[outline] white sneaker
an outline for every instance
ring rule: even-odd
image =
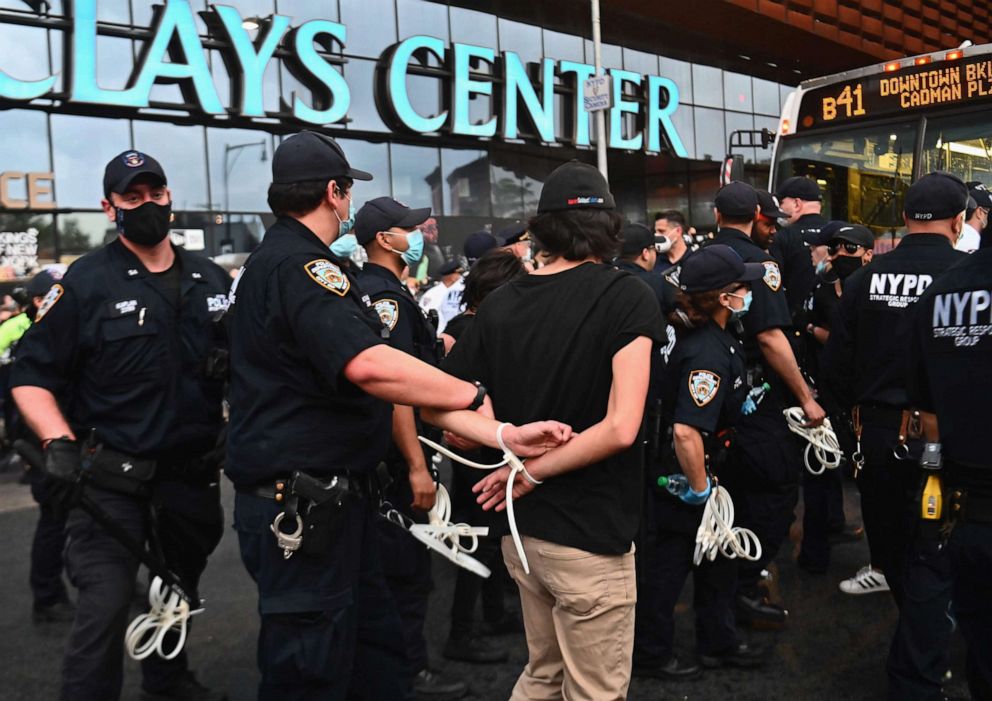
[[[839,587],[842,592],[851,595],[857,595],[888,591],[890,588],[883,573],[874,569],[869,565],[860,569],[855,576],[839,583]]]

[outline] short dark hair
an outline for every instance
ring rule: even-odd
[[[276,216],[297,215],[306,215],[316,209],[324,198],[330,179],[322,179],[282,184],[273,183],[269,186],[267,199],[270,209]],[[348,191],[353,183],[352,179],[345,177],[339,177],[333,179],[338,188],[344,192]]]
[[[543,252],[550,257],[561,257],[571,261],[580,261],[592,256],[604,261],[612,260],[620,249],[620,230],[623,218],[616,210],[591,209],[557,211],[540,214],[529,221],[528,229],[533,237],[539,241]]]
[[[521,260],[510,250],[500,248],[488,251],[473,265],[466,279],[466,283],[461,298],[467,309],[476,310],[486,296],[499,287],[515,278],[526,274],[526,270]]]
[[[665,211],[657,212],[654,217],[654,222],[663,219],[672,222],[676,224],[685,230],[686,226],[686,221],[684,216],[679,210],[667,210]]]
[[[755,219],[746,217],[734,216],[725,215],[721,213],[721,220],[724,225],[746,225],[751,223]]]

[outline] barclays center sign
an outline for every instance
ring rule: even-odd
[[[563,142],[582,148],[591,144],[592,121],[583,106],[582,84],[596,72],[590,64],[546,57],[539,63],[525,64],[515,52],[459,43],[448,46],[440,39],[425,35],[412,36],[390,47],[379,57],[374,85],[349,85],[340,69],[344,60],[330,52],[342,48],[347,52],[348,27],[330,20],[313,20],[294,26],[292,17],[276,14],[268,18],[256,32],[246,28],[238,9],[218,4],[201,13],[209,34],[202,38],[189,0],[169,0],[156,8],[153,22],[124,90],[101,88],[97,71],[97,0],[67,0],[63,76],[63,101],[128,110],[148,108],[155,83],[180,83],[184,100],[205,118],[232,115],[243,118],[277,118],[305,125],[328,125],[347,119],[353,91],[373,91],[380,116],[396,131],[417,134],[441,133],[478,138],[524,139],[545,143]],[[610,148],[651,152],[667,151],[682,158],[688,155],[671,119],[679,104],[679,87],[669,78],[611,69],[613,96],[608,115],[608,139]],[[276,55],[282,58],[293,76],[310,90],[310,100],[295,95],[283,113],[266,112],[263,100],[263,75]],[[0,71],[0,99],[18,101],[55,97],[56,76],[28,82]],[[437,115],[418,112],[409,92],[407,74],[426,75],[441,82],[442,103]],[[230,92],[225,106],[211,76],[206,50],[219,50],[230,78]],[[475,96],[491,101],[493,113],[480,121],[469,114]],[[555,82],[569,86],[566,99],[555,103]],[[424,70],[429,63],[442,68]]]

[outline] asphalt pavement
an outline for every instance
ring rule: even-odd
[[[863,541],[834,547],[830,573],[816,576],[800,571],[794,564],[799,522],[793,527],[793,540],[782,551],[773,567],[773,590],[790,609],[790,624],[784,632],[751,632],[752,642],[773,647],[766,667],[761,670],[708,672],[698,680],[678,684],[634,678],[628,698],[634,701],[730,699],[741,701],[776,699],[855,701],[885,699],[885,657],[896,619],[896,608],[887,594],[851,596],[840,593],[836,583],[867,563],[867,544]],[[28,580],[29,551],[37,513],[27,488],[0,474],[0,528],[4,546],[0,551],[0,697],[6,701],[37,701],[57,698],[62,650],[69,624],[33,625]],[[195,619],[188,647],[191,663],[201,681],[212,687],[226,689],[232,701],[253,700],[258,677],[255,664],[255,644],[258,627],[255,590],[239,559],[236,534],[229,527],[201,582],[201,594],[206,600],[206,611]],[[515,680],[526,661],[526,649],[522,634],[496,638],[511,650],[508,663],[493,665],[474,665],[444,661],[441,654],[447,631],[454,566],[434,555],[435,587],[431,600],[427,630],[433,665],[452,677],[460,677],[470,684],[469,701],[496,701],[508,698]],[[684,593],[678,612],[677,646],[683,654],[691,655],[693,635],[690,586]],[[957,697],[967,698],[963,681],[963,647],[958,637],[953,646],[954,677],[947,687]],[[140,670],[137,663],[126,660],[123,699],[139,699]],[[233,491],[225,482],[224,497],[227,524],[231,523]],[[857,520],[855,492],[847,490],[848,512]],[[422,547],[411,538],[410,547]]]

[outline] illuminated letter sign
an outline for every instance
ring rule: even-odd
[[[451,131],[455,134],[470,136],[491,137],[496,134],[496,120],[495,116],[479,124],[473,124],[470,113],[470,102],[473,94],[493,96],[493,82],[471,79],[470,73],[473,62],[485,61],[492,65],[495,61],[495,50],[470,45],[455,43],[453,47],[454,56],[453,83],[453,123]]]
[[[231,79],[231,109],[242,116],[257,117],[266,117],[263,102],[263,81],[265,70],[290,22],[290,18],[282,15],[274,15],[269,22],[264,23],[265,35],[260,47],[252,40],[248,32],[242,25],[242,18],[236,9],[226,6],[214,6],[214,11],[220,20],[220,26],[234,49],[221,53]]]
[[[518,139],[518,96],[522,101],[541,141],[552,144],[555,140],[554,127],[554,61],[546,57],[541,64],[541,97],[539,98],[528,76],[524,65],[517,54],[512,52],[503,52],[504,85],[503,96],[503,137],[507,139]]]
[[[298,97],[294,97],[293,116],[301,121],[318,125],[334,123],[344,118],[350,106],[350,89],[341,73],[333,68],[313,47],[318,37],[325,36],[344,44],[346,40],[346,29],[344,25],[326,20],[313,20],[302,25],[291,32],[294,55],[286,62],[291,73],[304,84],[311,87],[314,102],[313,106],[309,106]]]
[[[447,120],[448,112],[444,111],[433,117],[426,117],[416,112],[411,103],[407,88],[407,68],[410,61],[418,51],[429,51],[443,62],[445,54],[444,42],[437,38],[426,36],[415,36],[407,39],[388,50],[380,63],[386,66],[384,75],[376,81],[376,103],[385,108],[387,120],[396,123],[403,128],[419,133],[439,132]]]

